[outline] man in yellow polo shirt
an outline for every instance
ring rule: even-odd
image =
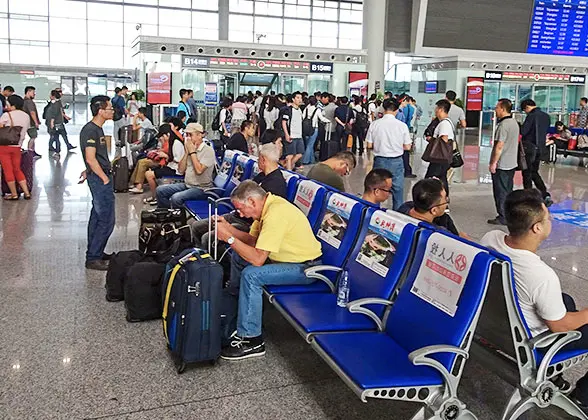
[[[233,338],[231,345],[222,350],[221,357],[228,360],[238,360],[265,355],[265,347],[261,331],[262,319],[262,286],[270,285],[310,284],[313,280],[305,277],[304,270],[308,267],[319,264],[322,255],[321,246],[317,240],[305,215],[295,206],[284,199],[266,192],[259,185],[252,181],[244,181],[231,193],[231,201],[242,217],[252,218],[254,222],[249,233],[240,231],[219,216],[217,223],[218,239],[229,244],[233,250],[231,273],[231,284],[235,287],[239,287],[239,303],[237,323],[237,333]]]

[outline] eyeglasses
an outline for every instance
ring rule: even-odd
[[[390,194],[394,193],[393,192],[393,190],[389,189],[381,188],[377,187],[379,188],[375,188],[375,190],[379,190],[384,191]]]
[[[429,211],[436,207],[444,206],[445,205],[449,205],[450,203],[450,199],[451,198],[447,197],[445,202],[444,203],[440,203],[436,205],[431,206],[428,210]]]

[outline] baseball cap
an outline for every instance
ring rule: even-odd
[[[184,131],[187,133],[193,133],[197,132],[204,133],[205,131],[202,125],[198,123],[189,123],[186,127]]]

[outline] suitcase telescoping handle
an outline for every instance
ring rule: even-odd
[[[209,206],[209,216],[208,220],[209,224],[208,229],[209,233],[208,238],[208,252],[213,255],[214,260],[218,260],[218,233],[215,225],[214,230],[214,252],[212,252],[211,247],[212,218],[213,208],[214,206],[214,217],[215,223],[218,216],[218,206],[216,201],[211,197],[208,198]]]

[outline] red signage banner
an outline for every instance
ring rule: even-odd
[[[367,96],[368,94],[368,88],[369,72],[360,72],[350,71],[348,76],[349,88],[352,94]]]
[[[171,104],[171,73],[167,72],[161,73],[151,73],[147,75],[147,103],[154,105],[157,104]]]
[[[468,77],[467,82],[467,88],[466,111],[482,111],[483,107],[484,80],[484,78],[479,77]]]

